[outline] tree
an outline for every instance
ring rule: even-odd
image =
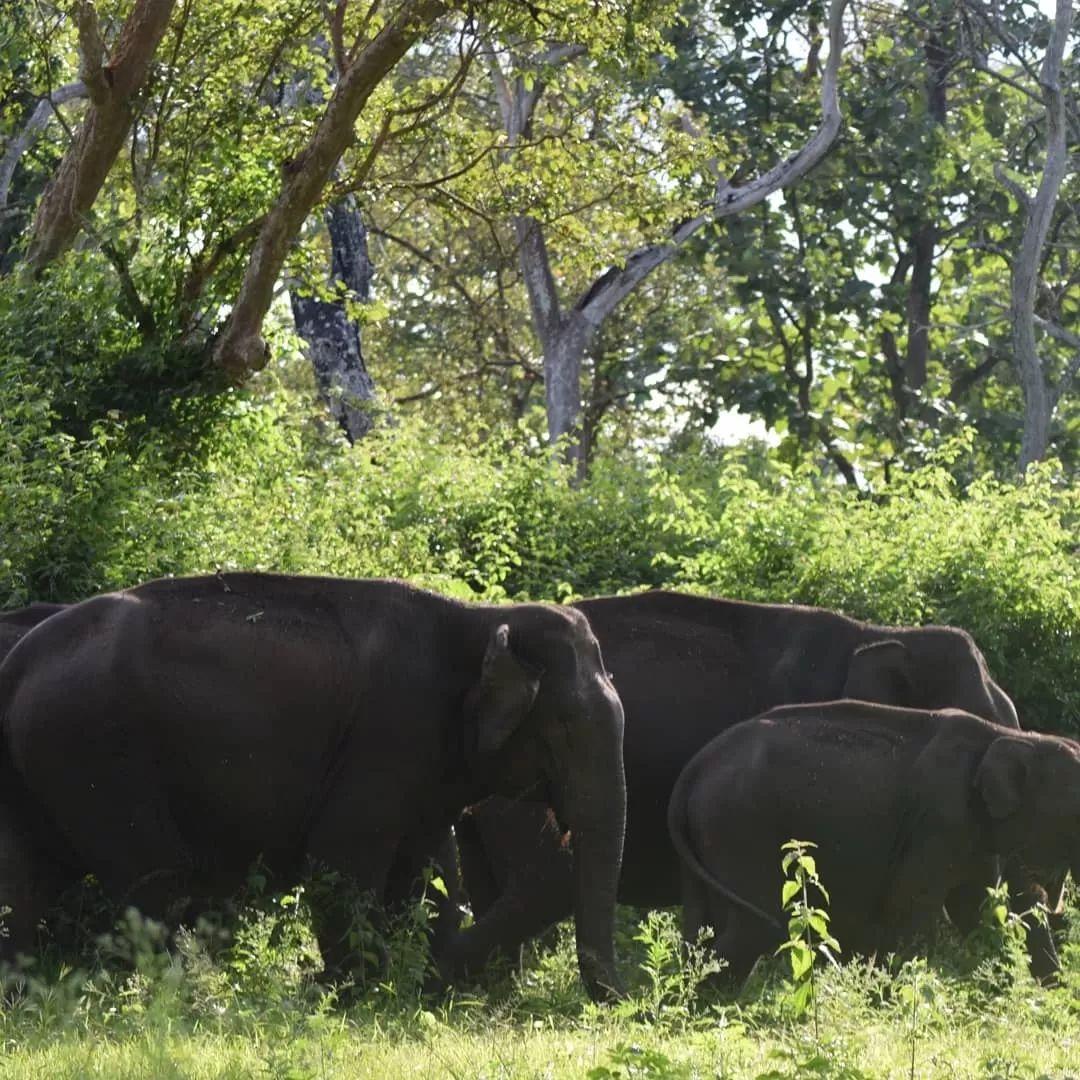
[[[1021,470],[1045,456],[1049,441],[1049,425],[1055,409],[1080,366],[1080,337],[1059,323],[1064,299],[1061,289],[1049,289],[1053,298],[1046,318],[1037,314],[1037,292],[1046,264],[1044,250],[1055,214],[1059,193],[1068,169],[1066,95],[1062,77],[1062,63],[1073,20],[1072,0],[1058,0],[1038,82],[1045,109],[1045,153],[1041,179],[1033,197],[1001,169],[997,175],[1019,202],[1023,212],[1024,225],[1019,249],[1012,264],[1010,310],[1014,361],[1019,369],[1025,402],[1023,440],[1018,464]],[[1036,325],[1050,337],[1066,344],[1075,353],[1060,376],[1049,385],[1036,340]],[[1076,299],[1067,305],[1076,313]]]
[[[708,209],[669,224],[669,239],[652,241],[625,253],[617,264],[592,279],[569,305],[564,302],[557,284],[547,233],[549,222],[525,205],[510,214],[529,298],[534,328],[542,348],[549,439],[554,442],[575,432],[581,421],[581,367],[583,354],[596,331],[626,297],[658,267],[673,258],[683,244],[706,225],[739,214],[804,176],[823,158],[839,131],[841,121],[837,84],[842,49],[845,0],[834,0],[829,11],[829,53],[821,84],[821,125],[797,152],[790,154],[755,180],[734,184],[713,159],[707,167],[717,178]],[[526,144],[540,144],[546,135],[538,129],[537,109],[558,70],[586,55],[584,47],[563,40],[527,55],[517,41],[503,44],[493,36],[487,51],[506,139],[505,163],[529,174],[529,157],[521,153]],[[682,129],[695,139],[701,136],[690,117],[683,117]],[[583,462],[578,442],[571,440],[569,456]]]

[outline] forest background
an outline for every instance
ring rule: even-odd
[[[9,0],[0,7],[0,606],[79,598],[162,575],[238,569],[402,577],[461,597],[554,600],[655,586],[829,607],[884,623],[949,622],[971,630],[1028,726],[1080,735],[1080,579],[1080,405],[1080,249],[1076,32],[1071,4],[986,0],[831,1],[687,0],[335,0]],[[748,1005],[700,1005],[671,920],[624,926],[636,989],[659,1024],[645,1040],[630,1014],[601,1020],[580,998],[568,936],[522,965],[509,998],[418,1007],[409,949],[356,1013],[340,1014],[313,981],[293,898],[244,930],[224,960],[136,950],[136,974],[55,972],[0,1016],[11,1075],[298,1076],[353,1075],[690,1076],[697,1068],[758,1077],[895,1075],[919,1054],[954,1075],[1054,1075],[1069,1062],[1080,988],[1075,945],[1066,945],[1065,990],[1043,995],[997,953],[958,983],[917,963],[887,974],[845,968],[819,994],[826,1035],[794,1025],[781,988]]]
[[[1031,725],[1080,732],[1080,676],[1071,658],[1078,608],[1075,470],[1080,456],[1080,412],[1071,382],[1080,362],[1076,73],[1071,5],[936,0],[930,3],[576,2],[484,4],[155,0],[54,4],[17,0],[0,10],[0,604],[75,599],[163,574],[245,569],[405,577],[469,597],[555,599],[666,584],[749,598],[818,603],[884,622],[950,621],[970,628]]]

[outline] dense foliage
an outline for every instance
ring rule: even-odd
[[[643,453],[628,459],[598,458],[588,481],[571,487],[563,467],[521,448],[512,429],[478,429],[465,441],[449,444],[413,418],[387,425],[352,448],[318,417],[298,361],[266,374],[262,394],[224,393],[214,402],[213,423],[174,400],[167,420],[188,432],[181,444],[147,437],[147,425],[110,420],[84,425],[72,403],[81,375],[77,357],[54,389],[24,375],[9,345],[1,402],[12,436],[0,461],[0,603],[10,607],[34,598],[70,600],[160,575],[235,569],[402,577],[469,597],[554,600],[663,585],[750,599],[818,604],[884,623],[948,622],[970,628],[1029,725],[1080,733],[1080,679],[1072,652],[1080,624],[1080,585],[1075,568],[1077,495],[1053,465],[1031,473],[1020,486],[976,476],[963,486],[949,469],[968,455],[971,437],[954,442],[932,463],[895,481],[884,495],[868,499],[809,469],[794,470],[751,448]],[[65,309],[55,308],[45,324],[66,333]],[[104,322],[93,329],[105,341],[111,329]]]

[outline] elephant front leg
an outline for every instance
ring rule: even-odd
[[[561,846],[542,806],[524,806],[516,808],[534,824],[534,831],[523,830],[522,844],[496,848],[506,872],[501,883],[475,872],[478,838],[476,822],[466,822],[459,843],[462,858],[463,884],[471,902],[475,888],[479,900],[473,908],[476,917],[473,925],[461,931],[439,957],[440,968],[447,979],[479,976],[489,960],[500,954],[514,959],[524,943],[543,934],[555,924],[573,915],[573,862],[570,850]],[[491,846],[507,838],[490,836],[492,824],[488,822]]]
[[[388,922],[384,905],[385,882],[391,859],[387,858],[369,861],[366,873],[354,874],[332,868],[331,864],[317,858],[311,859],[305,882],[305,892],[310,912],[313,931],[322,957],[324,976],[331,980],[353,979],[357,990],[364,990],[371,975],[385,970],[387,961]]]

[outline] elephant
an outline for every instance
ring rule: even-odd
[[[693,942],[704,924],[715,928],[714,949],[727,963],[727,977],[744,979],[758,957],[788,938],[781,904],[781,845],[792,838],[814,842],[817,872],[829,894],[829,928],[846,955],[899,951],[920,935],[932,942],[938,914],[951,889],[987,881],[999,857],[1049,873],[1080,867],[1080,744],[1064,737],[1017,731],[959,710],[913,710],[849,700],[778,707],[720,733],[690,760],[675,784],[667,811],[670,837],[680,859],[685,938]]]
[[[614,907],[625,822],[625,785],[622,760],[623,711],[585,614],[551,604],[467,604],[393,580],[222,573],[155,581],[86,600],[48,618],[0,665],[0,790],[17,814],[0,817],[0,903],[11,907],[3,955],[26,951],[37,921],[57,887],[92,872],[108,894],[156,916],[179,896],[223,897],[240,885],[257,857],[278,883],[291,884],[312,864],[339,873],[380,902],[440,849],[460,812],[493,792],[542,802],[573,837],[574,901],[580,974],[594,1000],[622,994],[614,952]],[[333,895],[310,897],[312,922],[328,973],[350,971],[349,914]]]
[[[631,595],[586,599],[571,605],[589,618],[626,711],[624,752],[628,793],[627,830],[617,896],[621,903],[652,908],[679,904],[679,864],[668,837],[666,817],[670,792],[683,767],[714,735],[775,705],[853,697],[885,704],[925,708],[956,707],[1013,728],[1020,726],[1012,701],[991,677],[981,653],[966,631],[943,626],[915,628],[875,626],[820,608],[745,602],[660,590]],[[496,951],[514,955],[519,945],[572,913],[572,882],[568,857],[541,808],[494,797],[464,814],[454,827],[464,885],[476,922],[461,933],[453,957],[456,977],[476,975]],[[950,913],[963,929],[975,926],[985,890],[977,887],[950,899]]]
[[[23,636],[45,619],[64,609],[67,605],[52,603],[36,602],[21,608],[0,612],[0,662],[9,653]]]

